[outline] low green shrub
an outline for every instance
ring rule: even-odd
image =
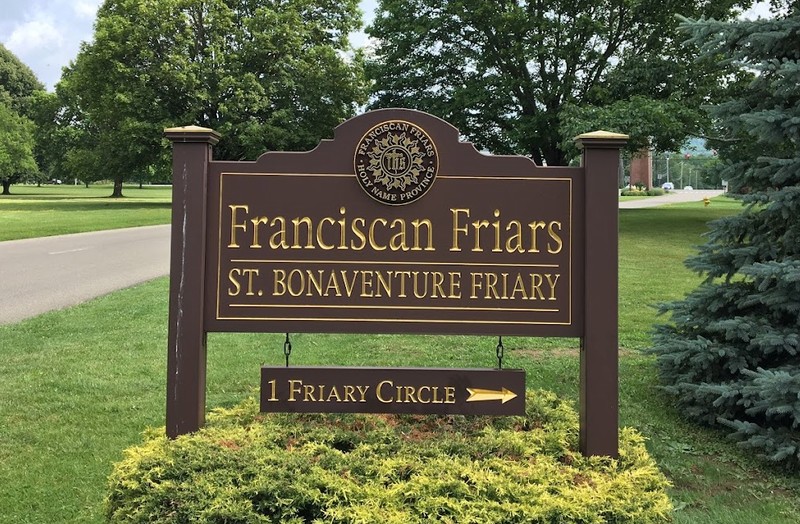
[[[529,392],[525,417],[491,417],[382,415],[259,414],[255,399],[209,415],[208,426],[196,433],[168,441],[161,430],[150,431],[142,445],[128,449],[110,476],[107,515],[110,522],[141,523],[412,523],[430,521],[457,523],[637,523],[670,522],[672,507],[665,490],[669,484],[645,450],[642,437],[630,428],[621,430],[620,458],[584,457],[577,452],[578,422],[574,410],[550,392]]]
[[[620,192],[620,196],[661,196],[665,194],[665,190],[658,188],[653,188],[648,190],[640,189],[625,189]]]

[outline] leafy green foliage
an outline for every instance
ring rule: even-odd
[[[671,312],[673,324],[658,326],[654,346],[662,380],[690,417],[709,424],[721,424],[733,430],[732,437],[771,460],[793,468],[800,466],[800,257],[800,137],[800,12],[796,5],[776,19],[726,24],[710,20],[689,21],[684,25],[707,54],[725,53],[731,63],[760,71],[745,90],[713,111],[719,122],[720,171],[746,206],[740,214],[714,221],[707,243],[686,265],[706,276],[706,282],[682,301],[665,305],[662,310]]]
[[[6,195],[10,194],[9,186],[38,171],[33,153],[34,149],[33,122],[20,115],[0,99],[0,182],[3,188],[2,194]]]
[[[653,137],[656,147],[670,148],[706,125],[707,119],[698,107],[717,93],[720,76],[728,71],[712,58],[700,63],[690,61],[695,48],[683,46],[675,14],[713,16],[719,20],[730,16],[736,0],[694,1],[588,0],[545,2],[531,0],[519,1],[454,0],[431,2],[424,0],[382,0],[369,33],[378,40],[366,69],[372,81],[376,107],[401,106],[426,110],[453,123],[476,145],[498,154],[525,154],[540,164],[565,165],[575,153],[571,141],[575,135],[602,127],[632,135],[631,149],[638,149]]]
[[[76,60],[67,70],[56,89],[64,108],[53,116],[56,122],[79,132],[68,144],[66,167],[84,179],[113,178],[119,187],[123,179],[169,168],[168,155],[162,136],[163,128],[192,124],[216,129],[223,137],[215,151],[221,159],[253,158],[268,149],[309,150],[364,102],[359,60],[344,56],[349,49],[347,35],[361,24],[355,1],[264,0],[107,0],[99,10],[93,42],[83,46]]]
[[[43,91],[43,87],[29,67],[22,62],[0,42],[0,102],[4,101],[10,105],[12,109],[24,116],[29,116],[30,97],[36,92]]]
[[[20,181],[33,178],[39,171],[34,154],[36,145],[34,136],[35,128],[30,119],[32,112],[32,101],[35,95],[43,91],[43,87],[32,71],[4,46],[0,43],[0,183],[2,183],[2,194],[6,195],[10,194],[10,186]]]
[[[143,445],[129,449],[109,480],[108,515],[111,522],[320,522],[407,523],[435,521],[461,523],[524,522],[533,523],[668,522],[672,508],[664,490],[669,485],[643,447],[643,438],[631,429],[622,430],[620,459],[582,457],[577,451],[577,415],[552,393],[537,391],[528,394],[526,417],[503,417],[258,414],[255,400],[215,414],[201,432],[169,441],[158,431],[151,434]]]

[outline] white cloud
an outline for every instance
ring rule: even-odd
[[[38,51],[43,50],[56,48],[63,44],[64,38],[49,16],[45,16],[40,18],[34,19],[17,26],[13,29],[6,42],[6,47],[19,56],[25,56]]]
[[[753,4],[750,8],[742,13],[741,18],[746,19],[754,20],[760,18],[772,18],[772,14],[770,11],[770,6],[769,2],[759,1]]]
[[[99,6],[102,2],[102,0],[77,0],[72,6],[74,11],[79,18],[94,20],[96,14]]]

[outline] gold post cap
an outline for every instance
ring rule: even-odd
[[[163,133],[215,133],[214,129],[202,127],[194,125],[190,125],[188,126],[165,128]]]
[[[175,127],[164,129],[164,136],[168,139],[174,142],[197,143],[208,143],[215,145],[222,136],[212,129],[193,125],[189,126]]]
[[[574,138],[577,140],[590,140],[594,139],[603,140],[627,140],[630,138],[629,135],[611,132],[602,130],[592,132],[588,133],[581,134]]]

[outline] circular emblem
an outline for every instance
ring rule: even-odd
[[[354,161],[356,174],[359,184],[373,199],[388,205],[404,205],[415,201],[422,197],[432,186],[438,171],[438,153],[430,136],[421,128],[409,122],[396,120],[381,123],[370,129],[357,144]]]

